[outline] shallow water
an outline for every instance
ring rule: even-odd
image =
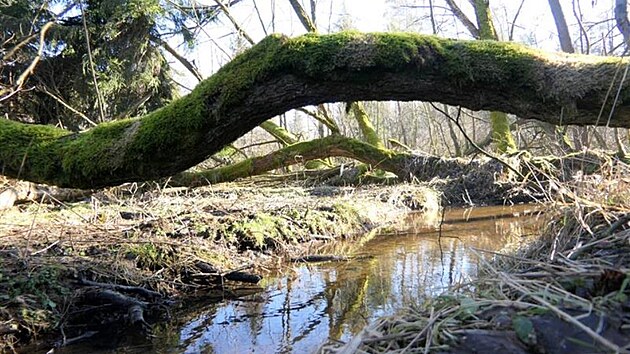
[[[261,292],[241,298],[207,306],[194,313],[178,328],[162,328],[154,342],[118,347],[118,352],[219,353],[309,353],[315,351],[330,339],[346,341],[376,318],[393,313],[405,305],[421,302],[424,297],[436,295],[457,284],[463,283],[476,274],[479,254],[486,258],[493,255],[472,249],[496,251],[511,243],[516,244],[533,231],[537,222],[528,212],[535,209],[530,206],[517,206],[451,210],[445,214],[440,237],[439,220],[428,220],[420,214],[412,214],[395,230],[377,236],[363,245],[356,255],[367,256],[353,261],[312,264],[290,264],[287,269],[264,280]]]

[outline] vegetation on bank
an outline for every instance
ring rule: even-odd
[[[239,0],[198,8],[150,0],[78,3],[64,0],[51,9],[46,1],[18,0],[0,10],[6,26],[0,32],[5,60],[0,63],[0,122],[0,166],[2,175],[71,187],[97,188],[170,176],[171,185],[204,185],[227,182],[318,158],[345,157],[364,162],[359,168],[299,172],[335,175],[334,183],[424,181],[441,192],[442,203],[449,205],[551,200],[562,205],[543,237],[521,254],[498,255],[478,280],[423,304],[394,319],[383,320],[347,344],[344,350],[389,351],[463,351],[467,346],[481,352],[628,351],[622,336],[628,336],[628,220],[626,168],[617,158],[626,159],[628,135],[619,130],[556,126],[545,123],[627,127],[629,84],[621,71],[629,59],[547,53],[512,42],[520,7],[510,25],[509,37],[496,34],[489,0],[472,0],[477,26],[450,0],[445,8],[468,29],[475,42],[414,33],[362,33],[350,30],[332,34],[270,35],[256,44],[228,12]],[[0,211],[0,338],[8,350],[44,333],[62,333],[64,345],[83,339],[96,328],[131,325],[149,333],[173,298],[203,290],[207,297],[239,296],[224,286],[234,281],[257,283],[260,271],[286,254],[297,259],[312,259],[321,244],[344,239],[361,242],[357,235],[411,208],[425,208],[439,199],[434,193],[406,185],[358,192],[336,187],[259,189],[213,187],[197,190],[159,188],[144,192],[120,190],[78,193],[90,200],[70,204],[40,192],[34,204]],[[199,29],[225,14],[236,28],[235,57],[205,81],[195,66],[169,45],[180,34],[191,49],[196,44],[189,20]],[[591,26],[578,8],[574,13],[580,24],[579,42],[587,53],[618,54],[630,38],[626,1],[615,2],[614,15],[625,42],[619,44],[607,20]],[[252,158],[244,149],[229,147],[246,158],[229,166],[184,172],[260,124],[284,148]],[[313,131],[288,132],[291,119],[267,120],[294,108],[317,120],[319,140],[299,141]],[[200,81],[185,97],[178,96],[163,48]],[[374,125],[360,100],[377,100],[380,108],[388,100],[442,102],[443,110],[430,102],[371,113]],[[316,1],[310,2],[312,20],[297,1],[290,2],[309,32],[316,32]],[[562,44],[571,43],[558,1],[550,1]],[[416,148],[460,157],[480,153],[490,158],[447,158],[410,152]],[[390,150],[382,143],[395,132],[404,152]],[[619,156],[582,150],[584,146],[608,149],[614,140]],[[437,25],[432,3],[428,9],[434,35],[451,36]],[[478,147],[493,142],[496,152],[512,154],[501,159]],[[13,204],[16,192],[5,202],[0,187],[0,209]],[[221,164],[232,163],[225,152],[212,157]],[[353,128],[362,133],[365,143],[349,138]],[[346,102],[346,115],[334,105],[323,106],[327,102]],[[561,157],[531,157],[535,151],[551,152]],[[354,126],[340,125],[351,111],[355,117]],[[523,119],[538,119],[525,134]],[[572,339],[552,337],[550,327]],[[598,37],[606,25],[602,41],[589,41],[589,35]],[[239,46],[243,37],[253,46],[247,50]],[[326,160],[304,166],[330,167]],[[266,35],[264,15],[255,8]],[[539,138],[557,143],[556,151]],[[489,135],[480,141],[475,132]],[[488,115],[475,110],[497,110]]]
[[[491,261],[483,261],[480,249],[480,275],[469,283],[461,284],[438,297],[426,299],[424,303],[402,310],[398,315],[382,319],[365,329],[356,337],[344,345],[332,344],[323,348],[322,352],[412,353],[431,352],[449,353],[496,352],[523,353],[622,353],[630,351],[630,207],[630,181],[627,176],[630,169],[627,164],[610,161],[589,176],[580,176],[572,182],[553,182],[560,192],[542,219],[546,221],[539,237],[533,238],[516,249],[494,254]]]

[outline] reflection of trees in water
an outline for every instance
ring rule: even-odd
[[[203,353],[214,353],[215,351],[211,343],[207,343],[203,338],[205,334],[205,329],[215,325],[217,310],[219,304],[214,304],[208,307],[207,303],[200,301],[198,303],[186,304],[186,317],[182,317],[183,313],[177,314],[172,318],[178,319],[175,327],[180,328],[178,338],[181,342],[180,346],[188,350],[199,351],[203,350]],[[160,344],[153,347],[157,349],[171,348]],[[181,321],[186,318],[187,324],[181,329]],[[156,338],[162,338],[162,336],[156,334]]]
[[[289,276],[278,279],[276,285],[246,301],[239,302],[237,313],[241,320],[248,323],[247,334],[243,334],[242,341],[251,336],[249,349],[270,341],[274,343],[275,351],[299,351],[314,340],[324,340],[323,336],[339,340],[349,334],[356,335],[373,318],[387,314],[406,305],[419,303],[425,297],[434,295],[476,273],[478,259],[469,251],[469,247],[498,251],[510,239],[520,239],[521,235],[529,230],[531,224],[520,219],[494,219],[484,217],[471,222],[459,222],[443,225],[442,237],[438,240],[438,233],[433,229],[424,228],[420,234],[391,235],[379,236],[363,245],[361,252],[375,257],[345,262],[314,265],[310,269],[299,267],[295,277]],[[235,343],[234,349],[247,347]],[[213,326],[205,321],[201,326]]]
[[[286,280],[285,299],[284,299],[282,315],[282,342],[281,347],[287,349],[287,352],[291,348],[292,338],[292,329],[290,324],[291,316],[291,298],[293,287],[293,278],[289,276]]]
[[[316,289],[325,284],[327,279],[331,276],[331,272],[327,271],[319,271],[310,275],[312,282],[306,282],[307,289],[304,289],[304,284],[294,283],[295,280],[291,278],[286,280],[286,287],[283,291],[284,297],[280,308],[276,310],[268,310],[270,317],[278,314],[281,318],[282,334],[281,343],[276,347],[276,351],[281,352],[289,352],[293,350],[295,345],[312,334],[323,322],[327,321],[327,310],[325,289],[313,292],[312,289]],[[312,294],[307,299],[302,300],[305,294]],[[269,308],[273,307],[270,301]],[[264,332],[259,334],[266,335]]]
[[[348,326],[350,333],[357,334],[367,323],[367,319],[369,315],[369,311],[366,305],[366,299],[373,275],[372,272],[376,263],[376,259],[370,259],[354,265],[353,268],[358,270],[349,272],[347,268],[344,274],[352,274],[334,282],[327,284],[326,289],[326,295],[328,307],[327,311],[329,318],[329,338],[336,339],[341,339],[344,329],[344,325]]]
[[[246,315],[242,317],[247,318],[249,326],[249,334],[252,344],[256,345],[257,341],[258,335],[262,330],[264,325],[264,317],[260,315],[264,313],[266,304],[270,301],[271,293],[266,291],[264,291],[255,295],[248,301],[244,301],[239,304],[239,309]]]

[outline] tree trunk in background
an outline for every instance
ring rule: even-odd
[[[266,120],[294,108],[324,103],[366,100],[428,101],[460,106],[473,110],[503,111],[522,117],[558,124],[562,112],[562,124],[584,125],[597,123],[602,104],[611,114],[609,126],[630,127],[630,99],[619,100],[614,108],[610,99],[604,104],[611,83],[620,88],[620,97],[630,97],[630,78],[619,83],[618,67],[630,64],[627,58],[564,55],[536,50],[518,44],[489,41],[461,41],[408,33],[365,33],[350,32],[330,35],[308,35],[292,38],[273,34],[238,56],[196,87],[191,93],[145,116],[102,124],[86,132],[76,133],[50,126],[37,126],[0,118],[0,170],[6,176],[67,187],[94,188],[170,176],[196,165]]]
[[[627,55],[630,50],[630,22],[628,18],[627,4],[627,0],[616,0],[615,3],[615,11],[614,9],[616,23],[619,30],[623,36],[626,49],[625,50],[625,55]],[[618,129],[615,129],[615,139],[618,151],[621,156],[627,156],[628,154],[626,147],[624,145],[619,133]]]
[[[555,22],[562,51],[566,53],[573,53],[575,52],[564,14],[561,6],[559,0],[548,0],[549,5]]]
[[[480,39],[480,35],[479,30],[475,25],[463,12],[457,5],[454,0],[445,0],[449,7],[453,13],[467,29],[473,38]]]
[[[564,14],[563,10],[558,0],[548,0],[549,5],[555,22],[558,33],[558,38],[563,52],[568,53],[573,53],[575,52]],[[560,148],[566,153],[574,150],[573,144],[572,144],[566,129],[564,130],[557,126],[552,129],[548,125],[550,124],[541,123],[545,131],[552,134],[550,136],[559,143]]]
[[[501,153],[506,153],[517,149],[514,139],[511,132],[509,120],[506,113],[495,111],[490,114],[493,139],[496,144],[497,151]],[[498,41],[499,39],[495,30],[489,5],[489,0],[473,0],[479,33],[479,39],[484,40],[493,40]]]
[[[283,127],[270,120],[267,120],[259,125],[260,127],[271,135],[283,146],[287,146],[298,142],[297,137]]]
[[[630,48],[630,22],[628,19],[627,4],[627,0],[615,0],[615,8],[614,10],[616,23],[619,30],[623,36],[626,48]]]
[[[338,135],[334,135],[319,139],[297,143],[266,155],[247,159],[230,166],[221,167],[201,172],[184,172],[174,176],[171,180],[171,185],[178,186],[193,186],[232,181],[239,178],[243,178],[261,174],[276,169],[316,159],[324,159],[330,157],[345,157],[354,159],[373,166],[375,168],[380,168],[401,175],[406,175],[405,165],[409,165],[409,160],[413,159],[413,155],[402,153],[398,153],[385,149],[377,148],[370,144],[357,140]]]
[[[371,122],[363,104],[359,102],[351,102],[349,107],[358,123],[359,127],[366,142],[378,148],[384,148],[384,144],[379,137]]]
[[[289,1],[293,8],[296,14],[303,25],[308,32],[316,33],[317,29],[313,20],[309,17],[307,13],[301,5],[298,0],[289,0]]]

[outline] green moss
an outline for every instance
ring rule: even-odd
[[[251,86],[258,80],[266,77],[275,72],[274,68],[280,64],[276,58],[281,45],[289,39],[284,36],[275,34],[267,37],[250,49],[237,56],[231,61],[225,65],[213,76],[199,84],[191,94],[199,94],[205,97],[208,102],[213,103],[220,100],[224,105],[228,105],[235,101],[241,100],[244,96],[248,94],[244,88]],[[215,119],[220,118],[215,115]]]
[[[454,81],[460,84],[477,82],[481,85],[494,82],[496,90],[502,85],[519,85],[524,88],[537,81],[530,79],[538,73],[540,66],[536,59],[539,52],[515,43],[505,43],[488,40],[479,40],[475,41],[455,41],[446,47],[444,54],[444,74],[450,81]]]
[[[491,120],[492,138],[497,144],[497,151],[501,153],[509,153],[513,152],[517,149],[516,144],[510,130],[510,123],[506,114],[502,112],[491,112],[490,116]]]
[[[73,136],[65,140],[61,140],[56,144],[58,149],[62,155],[61,168],[75,178],[82,176],[89,178],[90,176],[102,174],[111,174],[113,168],[117,165],[123,165],[125,153],[124,148],[121,144],[125,139],[125,134],[128,134],[128,128],[138,120],[133,119],[114,121],[113,122],[103,123],[93,129],[79,135]],[[95,163],[95,161],[103,161],[102,165]]]
[[[495,30],[489,5],[489,0],[474,0],[473,5],[477,19],[478,26],[479,30],[479,35],[480,39],[489,40],[498,40],[497,34]]]
[[[175,257],[173,251],[169,248],[171,247],[158,244],[148,243],[141,244],[135,244],[129,245],[127,251],[129,255],[135,257],[136,263],[139,268],[151,269],[152,270],[161,269],[169,266],[175,263]]]
[[[360,224],[361,217],[359,212],[356,207],[348,203],[335,203],[332,207],[333,211],[337,218],[339,218],[340,222],[353,228],[354,228]]]
[[[279,236],[276,227],[279,218],[266,213],[259,213],[246,220],[238,221],[233,224],[232,230],[239,240],[239,242],[257,249],[263,249],[267,247],[269,239],[274,239]]]
[[[445,40],[435,36],[420,36],[410,33],[391,33],[391,35],[385,36],[379,36],[377,43],[378,52],[377,53],[377,63],[386,65],[387,67],[396,71],[405,69],[409,64],[413,64],[418,67],[422,67],[427,63],[427,59],[432,60],[444,54],[444,46]],[[446,39],[446,43],[451,42]]]
[[[358,102],[352,102],[351,107],[352,111],[359,125],[361,131],[366,142],[380,149],[384,149],[384,145],[374,127],[371,122],[369,117],[362,104]]]
[[[9,175],[21,175],[23,172],[29,176],[34,174],[33,179],[46,178],[51,172],[53,173],[57,170],[53,165],[55,161],[54,157],[55,155],[54,144],[59,138],[72,134],[65,130],[46,125],[36,125],[24,124],[4,119],[0,119],[0,140],[3,144],[0,150],[0,161],[2,165],[3,172]],[[23,161],[36,160],[37,169],[31,171],[23,171]],[[51,157],[50,161],[47,157]]]
[[[314,209],[303,209],[283,208],[270,213],[262,212],[239,218],[227,218],[222,222],[223,227],[217,231],[218,238],[241,249],[253,249],[257,250],[276,249],[283,245],[296,244],[303,240],[310,240],[313,234],[320,235],[327,235],[335,237],[345,237],[356,234],[363,230],[367,221],[353,205],[346,203],[337,203],[327,207],[321,207]]]
[[[309,34],[288,40],[285,44],[283,50],[280,54],[280,62],[295,69],[303,70],[305,74],[310,76],[328,74],[339,68],[347,67],[352,58],[340,56],[340,51],[349,42],[363,35],[357,32],[342,32],[335,35],[326,36],[322,36],[314,34]]]

